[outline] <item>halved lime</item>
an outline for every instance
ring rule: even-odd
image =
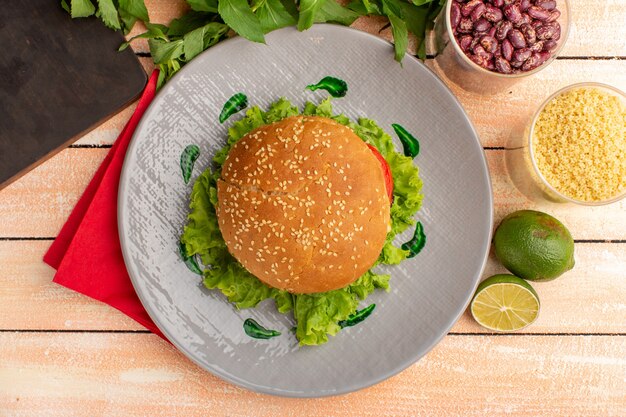
[[[507,274],[499,274],[488,278],[479,285],[472,301],[470,309],[473,317],[480,325],[488,329],[500,332],[510,332],[522,329],[535,321],[538,316],[540,305],[538,295],[529,283],[518,277]]]

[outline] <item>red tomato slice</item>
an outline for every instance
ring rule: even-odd
[[[380,163],[384,178],[385,182],[386,190],[391,204],[393,201],[393,179],[389,165],[385,159],[378,151],[374,146],[367,144],[369,148]]]

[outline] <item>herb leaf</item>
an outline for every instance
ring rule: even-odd
[[[383,0],[383,12],[388,16],[391,26],[394,41],[395,57],[396,61],[401,62],[406,52],[408,44],[408,32],[406,23],[401,17],[401,9],[399,4],[394,0]]]
[[[187,2],[190,6],[192,10],[197,11],[216,13],[218,12],[218,0],[187,0]]]
[[[126,16],[130,16],[141,21],[146,22],[150,21],[149,17],[148,12],[145,5],[143,0],[120,0],[118,1],[120,13],[124,13]]]
[[[280,28],[296,24],[296,19],[291,15],[280,1],[281,0],[261,0],[256,9],[256,14],[260,21],[263,32],[267,33]]]
[[[149,39],[148,42],[151,54],[156,65],[157,64],[162,64],[166,62],[180,57],[183,53],[183,40],[178,40],[170,42],[159,39]]]
[[[117,30],[121,29],[120,21],[118,17],[118,13],[112,0],[97,0],[99,6],[98,15],[106,26],[112,29]]]
[[[322,6],[315,16],[314,21],[317,23],[333,22],[348,26],[354,22],[359,15],[359,14],[347,8],[342,6],[334,0],[325,0]]]
[[[71,11],[70,7],[67,2],[67,0],[61,0],[61,6],[67,13],[71,13]]]
[[[86,17],[90,16],[94,14],[96,9],[92,2],[89,0],[71,0],[71,14],[72,18],[82,17]]]
[[[317,13],[321,8],[325,0],[301,0],[300,3],[299,13],[299,18],[297,26],[298,30],[301,31],[305,30],[311,27],[315,20],[315,17]]]
[[[220,23],[213,22],[192,31],[184,35],[183,41],[185,61],[189,61],[210,46],[218,42],[221,36],[225,34],[228,30],[228,26]]]
[[[145,24],[148,30],[141,34],[135,36],[130,39],[126,42],[122,43],[118,49],[118,51],[122,51],[126,49],[130,45],[132,41],[139,38],[156,39],[160,39],[165,41],[169,40],[166,34],[168,32],[168,28],[166,26],[159,24],[146,23]]]
[[[247,0],[220,0],[218,6],[218,11],[225,23],[241,36],[252,41],[263,43],[265,42],[262,28],[259,19],[252,11]]]

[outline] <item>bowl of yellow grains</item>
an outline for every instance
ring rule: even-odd
[[[526,155],[531,166],[531,175],[551,201],[567,202],[585,205],[601,205],[615,202],[626,196],[626,95],[614,87],[597,83],[580,83],[563,88],[552,95],[543,103],[535,114],[526,132],[526,136],[528,151]]]

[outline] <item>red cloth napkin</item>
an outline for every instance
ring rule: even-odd
[[[164,337],[146,312],[134,290],[124,262],[119,239],[117,224],[117,195],[121,171],[127,149],[133,134],[142,116],[155,96],[158,71],[154,71],[151,76],[135,111],[97,171],[57,237],[44,257],[44,261],[57,270],[53,281],[68,288],[110,305],[132,318],[159,336]]]

